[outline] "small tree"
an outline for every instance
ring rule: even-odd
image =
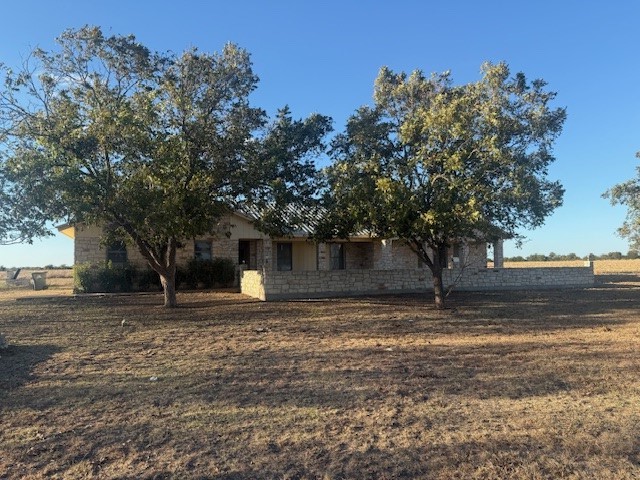
[[[408,75],[382,68],[376,80],[373,107],[361,107],[348,121],[345,132],[337,136],[333,145],[334,164],[327,170],[328,189],[327,204],[332,213],[320,237],[344,236],[364,228],[381,238],[400,238],[432,270],[436,307],[444,308],[442,276],[447,248],[454,242],[466,239],[491,240],[500,235],[515,235],[517,227],[537,227],[561,202],[563,190],[559,183],[546,180],[547,167],[554,159],[551,153],[552,144],[560,132],[566,115],[563,108],[553,109],[548,106],[556,94],[545,91],[545,82],[538,80],[528,83],[522,73],[511,78],[506,64],[486,64],[482,68],[482,78],[477,82],[459,86],[454,86],[448,73],[426,77],[418,70]]]
[[[640,166],[635,169],[637,173],[636,177],[626,182],[618,184],[603,194],[603,198],[609,198],[612,205],[623,205],[627,207],[627,213],[626,218],[622,225],[618,230],[618,234],[622,237],[628,239],[632,249],[636,250],[640,249]],[[635,155],[640,159],[640,151]]]
[[[66,31],[58,40],[59,50],[48,52],[37,49],[18,73],[5,68],[5,88],[0,94],[0,115],[6,128],[5,157],[0,165],[6,179],[22,196],[18,199],[29,211],[40,209],[47,219],[106,226],[108,236],[124,239],[135,246],[161,278],[166,306],[176,306],[176,252],[183,240],[211,232],[221,217],[242,202],[251,201],[259,205],[280,201],[282,185],[294,185],[291,196],[311,191],[317,183],[307,158],[323,148],[322,138],[330,129],[330,119],[316,114],[303,121],[293,122],[287,109],[281,111],[276,121],[268,127],[265,112],[250,105],[249,96],[258,84],[247,52],[230,43],[220,53],[208,54],[192,49],[179,56],[151,52],[131,36],[105,36],[97,26]],[[289,146],[289,156],[263,161],[275,144]],[[274,219],[269,228],[283,228]]]

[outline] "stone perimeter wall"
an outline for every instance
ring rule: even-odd
[[[284,299],[381,294],[390,293],[415,293],[433,290],[430,270],[418,269],[397,269],[393,270],[357,270],[296,272],[260,271],[243,271],[241,279],[241,292],[262,300],[280,300]],[[588,267],[499,269],[449,269],[443,272],[443,281],[447,289],[454,281],[456,290],[476,291],[491,290],[560,288],[575,287],[588,287],[594,284],[593,266]]]

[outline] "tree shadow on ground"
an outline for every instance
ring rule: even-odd
[[[617,273],[615,274],[603,274],[596,276],[596,284],[599,286],[611,288],[625,288],[636,289],[640,287],[640,275],[633,273]]]
[[[0,398],[6,393],[23,385],[29,380],[33,371],[36,366],[52,357],[56,352],[61,351],[59,347],[52,345],[10,345],[7,349],[0,352]]]

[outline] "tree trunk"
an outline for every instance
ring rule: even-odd
[[[437,266],[433,273],[433,280],[435,303],[435,307],[440,310],[445,309],[445,300],[443,284],[442,277],[442,268]]]
[[[164,307],[169,308],[173,308],[177,307],[176,287],[175,276],[175,268],[173,272],[166,275],[160,275],[161,283],[163,288],[164,296]]]
[[[433,277],[435,307],[440,310],[445,309],[445,302],[444,287],[442,277],[443,269],[446,268],[447,258],[447,246],[444,244],[440,244],[434,251],[434,258],[432,271]]]

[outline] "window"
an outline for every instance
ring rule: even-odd
[[[289,243],[277,243],[276,251],[277,259],[277,271],[292,271],[292,245],[289,241]]]
[[[116,241],[107,246],[106,259],[114,264],[122,264],[127,263],[127,252],[125,243],[121,241]]]
[[[345,249],[343,243],[330,243],[330,262],[331,270],[341,270],[345,269]]]
[[[194,244],[194,258],[197,260],[212,260],[212,245],[211,241],[200,240],[196,240]]]

